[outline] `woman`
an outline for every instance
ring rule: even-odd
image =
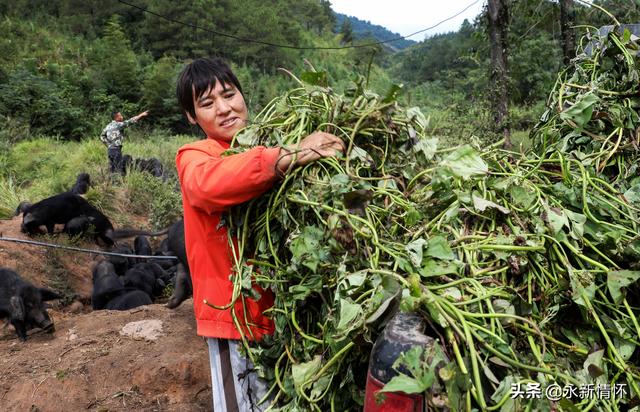
[[[271,187],[291,168],[308,164],[322,157],[333,156],[344,150],[344,144],[339,138],[329,133],[315,132],[304,138],[297,147],[256,147],[239,154],[221,157],[221,153],[228,149],[235,134],[247,124],[247,109],[241,87],[236,77],[226,63],[218,58],[208,59],[200,58],[185,67],[178,80],[177,95],[182,110],[191,124],[198,125],[206,135],[206,139],[182,146],[177,153],[176,164],[181,185],[184,212],[185,242],[193,286],[194,307],[198,334],[207,338],[210,357],[214,411],[237,410],[264,410],[267,402],[257,406],[257,402],[266,392],[266,384],[257,377],[249,360],[240,353],[240,339],[258,340],[274,331],[273,321],[262,314],[272,306],[274,300],[271,291],[256,288],[261,297],[258,301],[247,298],[226,309],[216,309],[204,304],[205,300],[218,307],[228,306],[232,298],[232,253],[228,243],[227,232],[221,217],[229,208],[259,196]],[[239,328],[233,323],[232,309],[240,323]]]

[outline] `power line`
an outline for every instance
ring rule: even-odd
[[[476,0],[454,15],[438,22],[434,25],[407,35],[394,38],[382,41],[363,44],[343,46],[322,46],[318,47],[308,46],[300,46],[281,44],[246,38],[198,26],[197,25],[180,21],[167,16],[156,13],[144,8],[127,2],[123,0],[118,0],[118,2],[168,21],[221,36],[231,38],[243,42],[260,44],[273,47],[303,50],[336,50],[354,48],[372,47],[378,45],[406,39],[413,36],[427,31],[437,27],[442,24],[457,17],[480,1]]]

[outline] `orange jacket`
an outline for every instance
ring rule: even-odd
[[[209,138],[204,140],[188,144],[179,149],[176,158],[176,164],[181,185],[183,205],[186,248],[193,286],[194,307],[198,335],[217,338],[240,339],[241,335],[232,321],[231,309],[223,310],[214,309],[202,303],[205,299],[214,305],[225,306],[231,301],[233,285],[229,278],[233,268],[226,227],[220,224],[222,213],[232,206],[240,204],[258,196],[271,187],[276,179],[275,166],[279,153],[279,148],[256,147],[243,153],[222,157],[221,153],[230,147],[228,143]],[[274,298],[271,292],[256,287],[261,294],[260,301],[244,298],[246,321],[251,327],[251,333],[244,331],[246,338],[259,340],[263,335],[273,333],[274,327],[272,320],[263,315],[263,311],[273,306]],[[242,299],[238,299],[234,308],[238,320],[244,324],[245,316],[242,311]]]

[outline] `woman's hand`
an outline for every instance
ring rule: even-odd
[[[312,162],[322,157],[336,156],[339,152],[341,153],[345,151],[345,146],[342,140],[333,134],[318,131],[309,135],[302,140],[297,148],[298,152],[295,161],[295,166],[302,166]]]
[[[307,136],[301,141],[297,147],[282,148],[280,152],[280,157],[276,166],[280,173],[284,173],[292,167],[303,166],[308,164],[322,157],[336,156],[345,151],[345,146],[343,141],[335,135],[324,132],[316,131]]]

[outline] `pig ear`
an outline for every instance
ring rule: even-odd
[[[11,318],[17,320],[24,321],[25,317],[25,312],[24,305],[22,299],[18,296],[12,296],[10,299],[11,314]]]
[[[42,288],[40,288],[41,295],[42,299],[42,301],[47,301],[56,299],[60,299],[63,297],[62,296],[55,292],[48,289]]]

